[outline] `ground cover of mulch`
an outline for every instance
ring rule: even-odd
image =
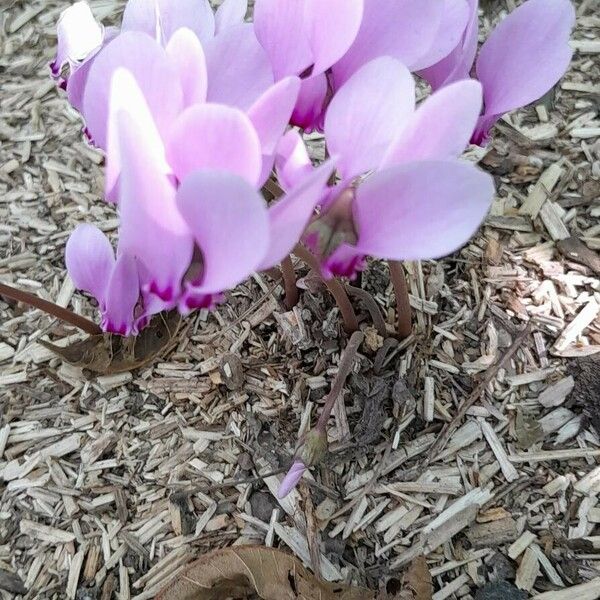
[[[297,264],[304,288],[299,305],[290,312],[283,307],[280,283],[263,274],[238,287],[214,314],[202,311],[185,323],[174,350],[148,368],[91,379],[38,344],[37,339],[78,339],[81,334],[35,310],[0,300],[0,598],[147,599],[200,554],[230,545],[260,544],[285,548],[326,579],[380,588],[424,553],[436,588],[433,598],[600,598],[600,354],[600,153],[600,4],[596,1],[579,1],[573,65],[555,91],[538,104],[500,122],[493,144],[468,154],[496,177],[497,197],[489,217],[476,238],[457,254],[442,261],[406,264],[414,314],[413,335],[401,343],[380,335],[361,300],[356,301],[366,339],[330,426],[331,451],[326,462],[283,502],[275,494],[282,470],[289,466],[298,434],[316,417],[347,341],[337,309],[306,268]],[[0,279],[94,319],[93,303],[74,289],[64,270],[64,245],[76,223],[94,222],[111,235],[117,231],[116,212],[102,201],[102,156],[83,141],[79,119],[50,79],[47,64],[54,53],[56,21],[67,0],[3,1],[0,10]],[[356,283],[373,294],[392,334],[395,306],[385,264],[373,262]],[[96,15],[114,22],[123,4],[113,0],[92,0]],[[486,27],[514,1],[483,2]]]

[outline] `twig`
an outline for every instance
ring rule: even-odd
[[[103,333],[100,327],[90,320],[58,305],[40,298],[37,296],[1,283],[0,284],[0,294],[13,300],[26,304],[31,307],[39,309],[48,314],[74,326],[91,335],[98,335]]]
[[[358,330],[358,321],[354,310],[343,285],[334,278],[329,280],[324,280],[325,285],[334,297],[342,315],[344,323],[344,328],[348,334]],[[320,273],[320,266],[318,261],[314,255],[300,244],[292,251],[317,273]]]
[[[405,339],[412,333],[412,311],[410,305],[406,280],[402,263],[398,261],[388,261],[390,276],[393,286],[396,299],[397,321],[397,331],[400,339]]]
[[[299,295],[297,285],[296,275],[291,257],[287,256],[281,263],[281,270],[285,293],[284,303],[287,309],[290,310],[298,303]]]
[[[388,336],[386,324],[379,307],[372,295],[364,289],[347,284],[345,287],[347,292],[351,295],[354,295],[362,301],[367,309],[370,315],[374,325],[378,332],[385,340]]]
[[[443,428],[437,439],[428,451],[428,454],[421,468],[424,468],[432,462],[443,449],[448,441],[453,432],[457,429],[469,408],[478,400],[485,391],[488,386],[494,379],[498,372],[517,351],[531,330],[531,321],[519,332],[511,346],[497,363],[488,368],[483,379],[476,387],[471,394],[464,399],[459,406],[456,414],[451,422],[446,424]]]

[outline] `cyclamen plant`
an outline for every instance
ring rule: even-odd
[[[184,315],[199,307],[213,308],[228,291],[257,271],[270,271],[281,262],[289,303],[293,303],[294,276],[289,257],[292,251],[319,271],[341,306],[348,331],[357,328],[352,308],[336,276],[354,278],[369,256],[389,260],[396,290],[403,290],[397,261],[440,258],[458,249],[477,231],[489,208],[494,194],[493,178],[460,157],[469,143],[487,144],[493,124],[504,114],[534,101],[553,87],[567,69],[572,53],[567,42],[576,16],[569,0],[528,0],[502,21],[478,52],[478,1],[470,0],[255,0],[253,24],[245,22],[247,0],[225,0],[214,14],[208,0],[128,0],[120,29],[98,24],[86,2],[77,2],[63,13],[58,24],[58,52],[51,69],[74,108],[81,112],[88,140],[106,153],[105,200],[117,205],[120,221],[117,251],[94,224],[79,225],[66,244],[66,264],[76,286],[97,298],[103,330],[123,335],[136,335],[156,313],[176,309]],[[329,158],[318,166],[309,157],[303,133],[323,131]],[[300,450],[281,493],[289,493],[309,465]],[[415,74],[429,83],[434,93],[416,107]],[[310,444],[322,447],[327,416],[324,412]],[[264,187],[278,196],[268,204],[261,191]],[[397,297],[399,307],[407,305],[406,298]]]

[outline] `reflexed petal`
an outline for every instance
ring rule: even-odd
[[[104,38],[104,27],[97,22],[87,2],[79,1],[63,11],[60,16],[57,26],[57,54],[52,66],[53,75],[57,76],[64,65],[77,63],[84,60],[101,46]]]
[[[450,54],[437,63],[419,72],[419,75],[425,79],[432,87],[435,90],[456,81],[469,78],[477,50],[478,40],[478,0],[467,0],[469,7],[469,19],[463,35],[460,41]]]
[[[444,7],[441,22],[437,33],[434,37],[432,47],[412,65],[413,70],[425,68],[435,64],[450,54],[453,50],[460,42],[462,38],[469,21],[470,13],[470,9],[467,0],[444,0]]]
[[[268,215],[264,199],[243,179],[229,173],[214,171],[195,171],[183,181],[177,193],[177,205],[190,229],[202,253],[204,270],[201,283],[197,291],[207,294],[226,290],[234,287],[254,272],[263,258],[269,242]]]
[[[126,112],[120,112],[117,116],[118,139],[123,167],[120,180],[120,196],[119,211],[121,222],[118,253],[134,256],[138,260],[141,287],[146,292],[153,293],[167,303],[174,303],[180,292],[181,281],[191,262],[193,251],[193,241],[189,230],[177,210],[175,204],[175,190],[168,178],[161,170],[152,149],[145,146],[135,123]]]
[[[263,155],[270,155],[274,153],[278,143],[288,125],[300,88],[300,80],[296,77],[288,77],[278,82],[263,94],[250,108],[247,113],[259,137]]]
[[[469,163],[456,161],[425,161],[405,164],[377,172],[359,186],[354,206],[354,214],[359,236],[357,250],[369,255],[385,259],[402,260],[414,260],[440,258],[456,250],[468,241],[477,230],[488,211],[494,195],[493,178]]]
[[[481,49],[477,62],[477,75],[483,86],[485,110],[486,115],[501,114],[533,102],[545,94],[562,76],[568,68],[573,52],[569,45],[569,37],[575,21],[575,11],[570,0],[528,0],[504,19],[495,29]]]
[[[277,493],[278,499],[283,499],[293,491],[298,484],[304,473],[306,472],[307,468],[302,461],[296,459],[281,483]]]
[[[255,5],[254,20],[256,35],[270,57],[276,79],[289,75],[300,75],[310,67],[314,76],[323,73],[344,55],[353,42],[360,27],[363,9],[363,0],[287,0],[258,0]]]
[[[208,101],[236,106],[246,111],[274,82],[273,74],[268,56],[257,40],[251,24],[244,24],[231,27],[220,33],[204,46],[206,55],[208,74]]]
[[[413,68],[417,62],[431,47],[439,29],[444,11],[444,0],[396,0],[389,2],[378,0],[364,0],[364,11],[361,26],[354,42],[346,54],[333,68],[334,80],[337,88],[341,85],[364,64],[380,56],[390,56],[401,61],[409,68]]]
[[[302,80],[300,91],[295,108],[292,115],[291,123],[309,132],[316,129],[321,130],[323,125],[325,106],[328,90],[328,85],[327,76],[323,73]]]
[[[280,200],[269,208],[270,234],[270,241],[269,248],[264,259],[259,269],[264,270],[272,267],[279,263],[291,252],[298,242],[317,205],[326,193],[328,180],[335,167],[335,158],[322,165],[308,176],[303,181]]]
[[[208,0],[129,0],[124,11],[122,26],[123,31],[137,31],[146,33],[165,46],[172,36],[179,28],[184,27],[190,28],[198,37],[203,44],[214,36],[215,26],[213,13]]]
[[[413,112],[415,103],[414,82],[410,73],[402,63],[389,57],[381,57],[362,67],[334,96],[329,106],[325,120],[325,131],[329,152],[340,156],[339,169],[344,179],[359,175],[379,165],[394,138],[398,135],[399,129]]]
[[[187,107],[197,103],[206,102],[208,83],[206,60],[202,46],[196,35],[190,29],[181,28],[172,36],[166,48],[167,55],[178,70],[183,94],[183,106]]]
[[[81,224],[73,232],[67,241],[65,255],[67,270],[76,287],[93,295],[102,307],[104,303],[106,288],[115,262],[114,251],[107,237],[95,226],[88,224]]]
[[[457,158],[468,144],[476,125],[482,106],[482,88],[478,81],[466,80],[449,85],[434,93],[421,104],[399,136],[391,146],[382,164],[382,168],[393,165],[416,160]]]
[[[306,0],[306,11],[305,21],[314,60],[312,74],[315,75],[324,72],[344,56],[354,41],[360,28],[363,15],[363,0]]]
[[[84,94],[88,76],[97,54],[94,54],[81,64],[71,70],[67,82],[67,96],[70,103],[79,112],[83,111]],[[114,27],[109,27],[105,29],[104,41],[102,47],[103,48],[115,38],[119,34],[119,30]]]
[[[313,170],[312,164],[302,137],[296,130],[289,130],[282,138],[277,148],[276,162],[277,178],[283,189],[288,190],[297,185]]]
[[[195,105],[183,112],[177,120],[167,141],[167,156],[176,176],[181,181],[192,171],[200,169],[220,170],[236,174],[244,178],[253,186],[257,185],[261,174],[261,150],[259,138],[249,118],[238,109],[218,104]]]
[[[137,333],[134,323],[134,310],[139,298],[139,283],[137,267],[135,258],[127,254],[123,254],[118,257],[107,286],[106,293],[106,300],[102,317],[102,328],[106,331],[126,336]]]
[[[217,34],[230,27],[243,23],[248,9],[248,0],[224,0],[222,4],[218,8],[215,14],[216,32]]]
[[[112,76],[120,66],[132,72],[146,100],[160,132],[165,135],[182,106],[182,92],[178,73],[161,47],[144,33],[130,31],[121,34],[111,42],[96,56],[89,74],[84,96],[84,115],[87,126],[94,141],[99,147],[106,149],[107,139],[107,124],[109,108],[109,99]]]
[[[170,173],[170,168],[166,161],[164,145],[144,96],[132,74],[126,70],[119,67],[112,76],[109,112],[108,136],[105,177],[105,190],[107,201],[118,201],[119,190],[116,188],[122,167],[120,132],[118,124],[124,113],[130,121],[135,124],[137,138],[136,143],[142,148],[145,155],[150,157],[148,162],[161,173],[166,174]]]
[[[256,0],[254,14],[254,29],[259,42],[269,56],[276,80],[288,75],[301,75],[314,61],[311,45],[304,25],[305,5],[305,0]]]

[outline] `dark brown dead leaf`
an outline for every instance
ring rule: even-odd
[[[294,557],[282,551],[264,547],[231,547],[209,553],[196,561],[156,596],[156,600],[223,600],[227,598],[242,598],[254,592],[263,600],[374,600],[374,594],[368,590],[319,581]]]
[[[130,337],[124,337],[106,333],[99,335],[93,335],[83,340],[65,347],[58,346],[43,340],[38,340],[39,343],[61,357],[67,363],[101,375],[110,375],[137,369],[150,363],[158,356],[167,350],[175,341],[175,336],[179,328],[181,317],[175,310],[169,313],[157,315],[147,327],[142,330],[138,336]]]

